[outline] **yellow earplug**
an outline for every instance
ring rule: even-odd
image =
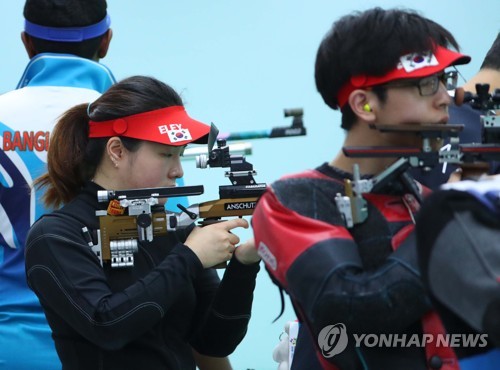
[[[372,111],[370,106],[367,102],[363,107],[363,109],[362,107],[363,111],[367,112],[371,112]]]

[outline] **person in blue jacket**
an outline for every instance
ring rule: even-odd
[[[30,60],[15,89],[0,96],[0,131],[2,146],[0,150],[0,352],[0,368],[21,370],[36,369],[52,370],[61,368],[44,314],[37,298],[26,284],[24,261],[24,249],[28,228],[47,210],[40,201],[42,192],[29,188],[34,179],[46,171],[47,150],[50,145],[50,135],[56,120],[66,109],[79,103],[93,101],[116,82],[109,68],[99,62],[107,54],[112,35],[106,1],[102,0],[26,0],[24,7],[25,26],[21,38]]]

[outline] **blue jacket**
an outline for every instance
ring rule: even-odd
[[[96,62],[71,55],[53,54],[39,54],[30,61],[16,89],[0,96],[0,250],[0,367],[7,369],[25,370],[30,369],[60,369],[60,363],[55,352],[48,325],[37,298],[26,284],[24,261],[24,246],[28,230],[35,220],[47,211],[40,202],[40,193],[30,189],[33,180],[45,172],[50,133],[58,117],[69,108],[75,105],[93,101],[115,82],[115,78],[107,67]]]

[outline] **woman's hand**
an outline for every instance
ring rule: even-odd
[[[229,231],[235,228],[240,227],[249,228],[248,222],[241,218],[236,218],[230,220],[221,222],[206,226],[194,228],[186,240],[185,245],[191,249],[197,256],[200,260],[204,268],[212,267],[228,260],[232,257],[235,247],[240,241],[239,237]]]
[[[259,256],[255,247],[254,239],[252,238],[243,243],[236,247],[234,254],[236,259],[243,264],[252,264],[260,261],[261,260]]]

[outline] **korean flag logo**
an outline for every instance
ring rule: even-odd
[[[167,133],[169,137],[171,143],[175,143],[179,142],[192,140],[192,137],[188,129],[182,128],[181,124],[173,124],[169,125],[169,130],[167,130]]]
[[[412,53],[405,55],[400,58],[400,62],[397,69],[404,68],[407,73],[410,73],[418,69],[426,67],[440,65],[433,53],[429,51],[425,53]]]

